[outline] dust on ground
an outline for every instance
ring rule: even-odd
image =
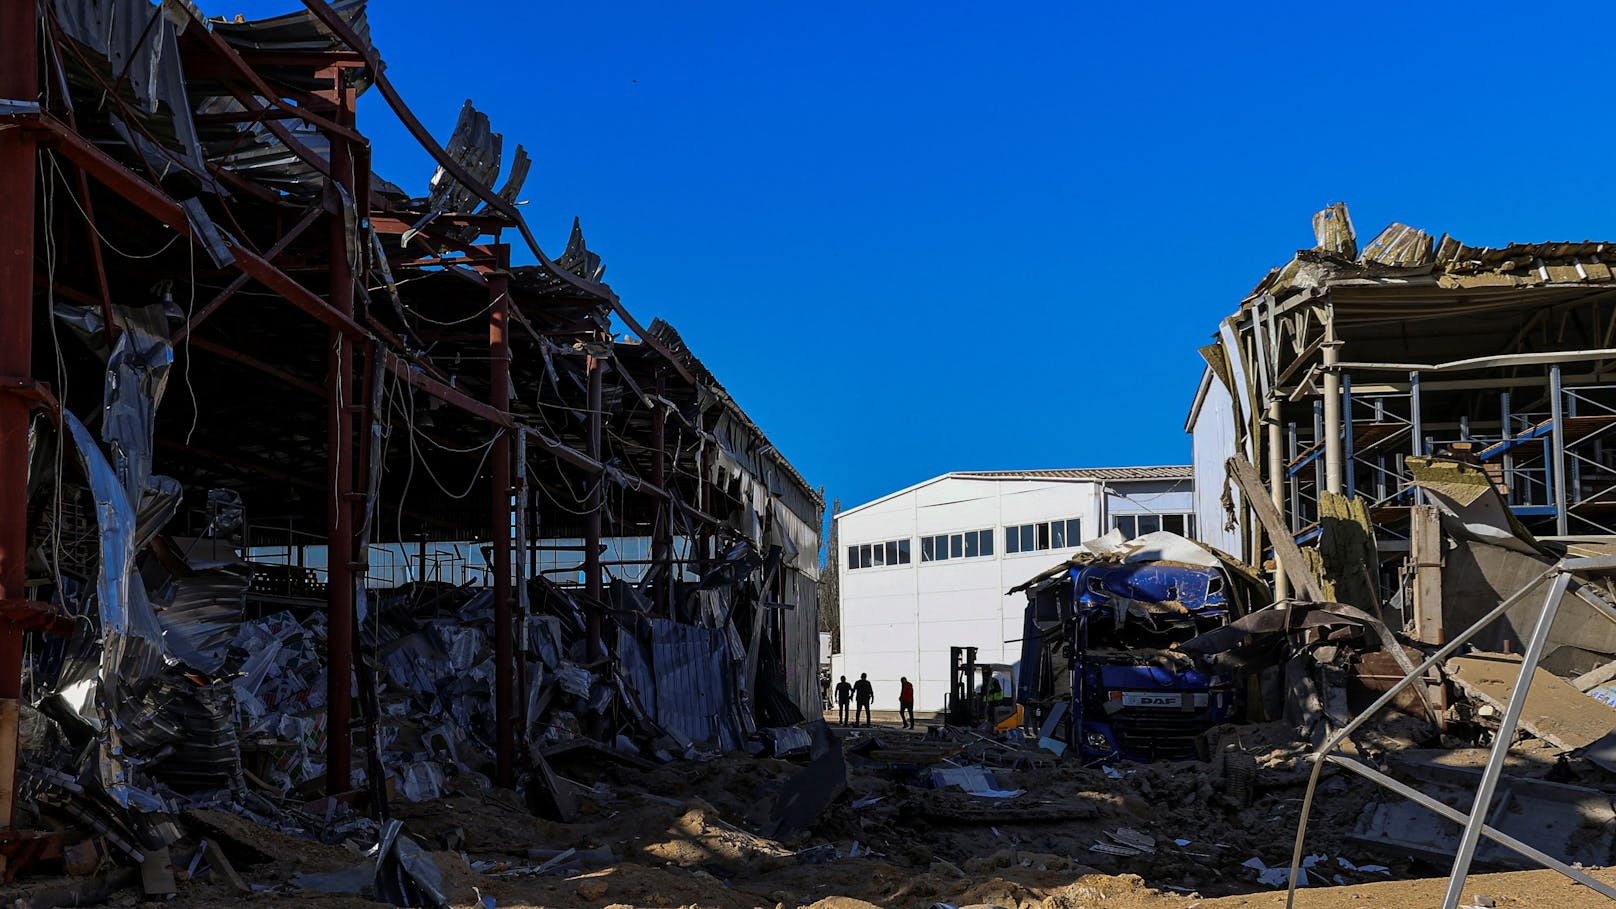
[[[395,805],[395,813],[441,868],[453,905],[511,907],[862,907],[1001,906],[1007,909],[1282,907],[1285,890],[1259,880],[1251,858],[1270,868],[1288,866],[1301,798],[1310,768],[1307,743],[1293,741],[1282,725],[1229,727],[1213,737],[1211,761],[1088,767],[1052,762],[992,771],[1000,789],[1025,791],[1005,800],[916,785],[913,778],[941,753],[963,763],[982,753],[899,729],[837,730],[849,753],[848,789],[807,832],[779,839],[761,835],[777,791],[804,767],[798,762],[738,755],[669,764],[647,772],[610,762],[584,762],[557,769],[579,785],[579,815],[571,824],[534,818],[515,791],[461,788],[429,803]],[[1403,856],[1372,854],[1348,836],[1373,790],[1353,775],[1326,770],[1306,850],[1319,857],[1299,908],[1439,905],[1446,870]],[[215,873],[183,881],[174,909],[227,905],[337,909],[378,906],[360,896],[296,891],[288,881],[297,872],[337,870],[357,864],[366,844],[321,845],[290,837],[225,813],[194,812],[187,827],[219,844],[253,892],[237,892]],[[1549,871],[1475,876],[1466,892],[1510,908],[1605,905],[1603,898]],[[548,857],[567,850],[594,858],[558,877],[537,873]],[[138,903],[134,887],[113,896],[114,906]]]

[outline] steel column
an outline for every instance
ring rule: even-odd
[[[531,567],[531,542],[528,537],[528,519],[531,507],[529,488],[527,482],[527,434],[517,433],[515,439],[515,451],[512,482],[514,498],[513,545],[514,622],[515,644],[514,660],[516,681],[514,712],[524,733],[532,719],[528,714],[529,697],[528,672],[528,618],[531,613],[528,585]],[[516,744],[517,753],[525,751],[526,734]]]
[[[1326,317],[1326,339],[1322,350],[1323,358],[1323,421],[1325,477],[1324,491],[1339,495],[1343,489],[1343,439],[1341,377],[1337,364],[1339,359],[1339,343],[1336,337],[1332,311]]]
[[[1341,386],[1341,401],[1343,430],[1342,435],[1345,493],[1349,497],[1356,495],[1355,472],[1355,449],[1353,435],[1353,418],[1352,395],[1350,375],[1342,374],[1340,378]]]
[[[673,588],[672,569],[672,529],[673,509],[670,503],[664,505],[659,503],[653,529],[652,551],[656,576],[653,592],[653,600],[656,611],[665,617],[671,614],[671,597]],[[653,427],[653,470],[654,482],[658,487],[666,488],[666,432],[667,406],[663,402],[665,394],[665,380],[659,376],[656,383],[657,402],[654,408]]]
[[[1568,494],[1567,490],[1562,378],[1560,365],[1552,365],[1550,371],[1550,382],[1553,491],[1556,510],[1556,534],[1562,536],[1569,534]]]
[[[35,135],[27,129],[0,129],[0,327],[0,377],[31,378],[34,242],[37,160]],[[30,402],[16,391],[0,392],[0,600],[26,601],[27,499]],[[21,693],[23,630],[12,620],[0,617],[0,825],[8,829],[13,826],[17,746],[17,702]],[[0,1],[0,35],[7,36],[7,48],[0,56],[0,98],[22,101],[37,101],[38,5],[22,0]]]
[[[513,694],[514,670],[511,595],[511,538],[512,534],[511,455],[510,431],[500,429],[494,441],[491,456],[491,534],[495,635],[495,702],[497,783],[506,788],[514,785],[515,716]],[[508,338],[510,299],[508,292],[509,275],[504,269],[507,253],[501,246],[500,269],[487,275],[488,289],[492,302],[489,319],[490,377],[490,405],[500,412],[510,411],[510,348]]]
[[[1570,573],[1561,571],[1551,586],[1523,657],[1520,671],[1495,735],[1494,741],[1450,874],[1443,902],[1443,909],[1457,909],[1509,750],[1534,677],[1560,604],[1572,580]]]
[[[1300,477],[1294,474],[1289,476],[1288,489],[1290,507],[1288,513],[1283,509],[1279,509],[1288,522],[1287,526],[1293,535],[1298,528],[1298,521],[1300,513]],[[1287,429],[1287,463],[1295,463],[1300,451],[1299,437],[1296,423],[1290,422]]]
[[[601,561],[602,515],[606,477],[603,472],[593,478],[585,516],[585,575],[586,593],[592,602],[588,610],[587,625],[588,648],[586,658],[590,663],[602,656],[602,617],[596,605],[603,599],[603,583]],[[604,362],[592,354],[587,358],[588,391],[587,456],[598,464],[602,451]]]
[[[332,796],[351,790],[353,651],[355,616],[355,595],[353,510],[355,461],[352,414],[355,347],[350,336],[335,326],[329,335],[328,380],[328,433],[329,505],[327,543],[328,580],[327,703],[328,764],[326,778],[326,793]],[[354,276],[348,256],[348,234],[341,201],[331,189],[334,204],[328,234],[329,305],[349,321],[354,313]],[[347,140],[335,132],[329,136],[331,168],[336,183],[351,191],[353,183],[352,156]],[[334,73],[338,123],[352,125],[351,99],[343,72]]]
[[[1508,491],[1505,495],[1506,504],[1513,504],[1518,500],[1515,491],[1515,479],[1514,460],[1511,448],[1506,448],[1502,460],[1502,466],[1504,485]],[[1507,443],[1513,439],[1511,404],[1511,392],[1505,391],[1500,394],[1501,424],[1501,439]]]
[[[1276,512],[1281,516],[1283,527],[1289,527],[1286,517],[1285,474],[1280,401],[1277,397],[1269,403],[1267,426],[1267,462],[1270,497]],[[1288,598],[1290,594],[1289,578],[1283,570],[1276,570],[1274,579],[1276,600]]]
[[[1410,394],[1411,451],[1413,455],[1421,457],[1425,456],[1421,399],[1421,378],[1418,370],[1409,373]],[[1426,499],[1423,489],[1413,486],[1414,505],[1425,505]]]

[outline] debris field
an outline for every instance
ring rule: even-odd
[[[604,280],[606,267],[574,219],[560,253],[548,255],[517,205],[547,178],[467,100],[446,142],[432,135],[389,79],[364,0],[303,0],[301,10],[261,21],[211,17],[187,0],[47,0],[0,8],[0,905],[560,907],[1170,907],[1307,906],[1582,906],[1616,895],[1616,530],[1608,513],[1616,460],[1595,437],[1616,424],[1616,397],[1600,372],[1616,351],[1554,348],[1574,319],[1616,336],[1616,297],[1602,244],[1531,244],[1490,251],[1395,224],[1360,251],[1344,205],[1315,218],[1317,244],[1265,278],[1212,342],[1191,426],[1217,425],[1228,445],[1194,465],[1197,483],[1226,489],[1202,536],[1109,529],[1014,589],[1029,598],[1018,673],[960,650],[949,709],[912,727],[836,725],[824,710],[820,555],[826,503],[667,322],[642,323]],[[373,91],[437,167],[396,184],[377,174],[356,100]],[[1441,349],[1410,363],[1405,323]]]

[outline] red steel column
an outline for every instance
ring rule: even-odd
[[[355,406],[353,381],[355,349],[351,339],[339,329],[330,335],[331,350],[328,362],[328,458],[330,489],[328,524],[327,759],[326,791],[332,796],[351,790],[352,703],[353,649],[355,617],[353,508],[355,459],[351,406]],[[348,317],[354,313],[354,278],[348,256],[348,239],[344,217],[332,215],[329,237],[329,303]],[[352,153],[347,141],[335,133],[329,137],[332,178],[351,193],[354,183]],[[355,122],[345,70],[334,70],[337,123],[349,127]]]
[[[653,569],[659,573],[653,591],[653,604],[657,613],[664,616],[671,615],[670,603],[673,587],[672,538],[673,504],[670,498],[657,504],[658,515],[653,525],[652,556],[655,562]],[[665,395],[665,380],[659,376],[656,383],[657,402],[653,410],[653,482],[660,489],[668,489],[666,472],[665,427],[668,414],[666,405],[661,400]]]
[[[603,599],[603,586],[601,556],[603,494],[606,475],[602,473],[593,478],[585,520],[585,558],[586,592],[592,601],[598,603]],[[598,463],[601,459],[602,448],[601,441],[603,422],[603,389],[604,363],[592,354],[587,361],[588,389],[588,416],[587,455]],[[599,609],[591,607],[587,617],[588,647],[586,659],[591,662],[603,655],[602,640],[602,619]]]
[[[0,376],[27,378],[31,375],[36,147],[31,130],[0,128]],[[26,488],[29,463],[28,434],[30,415],[28,402],[18,395],[0,392],[0,600],[25,600],[26,524]],[[0,55],[0,98],[30,102],[38,99],[37,53],[38,25],[36,4],[25,0],[0,0],[0,36],[5,36],[6,48]],[[14,820],[14,784],[17,756],[17,701],[20,697],[23,631],[9,621],[0,620],[0,825],[10,829]]]
[[[514,679],[511,540],[513,529],[510,434],[509,430],[500,432],[491,455],[491,508],[493,579],[495,622],[495,707],[497,738],[497,783],[506,787],[514,786],[515,714],[513,696]],[[510,347],[507,333],[510,305],[508,290],[508,248],[502,244],[495,247],[498,269],[487,275],[488,290],[493,300],[489,321],[491,405],[502,413],[510,411]]]

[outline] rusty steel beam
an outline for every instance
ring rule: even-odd
[[[194,28],[187,28],[186,33],[193,33],[251,87],[261,101],[256,102],[258,108],[269,106],[291,114],[331,136],[340,136],[355,144],[364,144],[369,141],[349,123],[343,122],[340,112],[335,118],[328,118],[310,110],[289,104],[283,99],[284,92],[269,86],[255,68],[242,58],[241,53],[210,28],[207,23],[191,17]],[[319,157],[295,140],[287,143],[287,138],[276,134],[295,154],[300,147],[307,153]],[[179,4],[183,9],[189,5]],[[244,101],[250,108],[254,105]],[[191,9],[185,11],[190,15]]]
[[[353,652],[356,618],[354,511],[355,446],[352,411],[356,347],[351,336],[333,326],[328,364],[328,463],[329,475],[327,620],[327,705],[328,731],[326,793],[333,797],[351,790]],[[355,278],[349,257],[347,219],[335,213],[328,222],[329,304],[351,320],[354,312]],[[345,133],[336,130],[329,134],[332,182],[350,193],[353,186],[352,157]],[[344,71],[333,73],[338,120],[345,125],[352,120],[351,98]],[[341,211],[340,200],[333,199],[335,210]]]
[[[445,213],[432,220],[432,225],[459,226],[474,227],[487,233],[514,226],[507,217],[482,214],[457,214]],[[414,223],[392,215],[378,215],[372,219],[372,226],[380,233],[386,235],[402,234],[414,228]]]
[[[501,787],[514,787],[514,768],[516,720],[513,701],[514,648],[511,571],[512,500],[511,479],[511,432],[501,432],[494,441],[491,456],[491,538],[494,604],[496,760],[496,780]],[[503,413],[510,410],[510,348],[508,334],[510,299],[508,291],[508,272],[501,270],[488,275],[488,291],[493,303],[489,314],[488,331],[490,358],[490,406]],[[495,258],[501,265],[508,264],[508,248],[498,247]]]
[[[195,233],[180,205],[162,190],[132,172],[53,116],[28,117],[25,122],[46,132],[54,146],[101,184],[176,231],[194,239]],[[234,266],[327,326],[352,336],[362,336],[368,333],[348,314],[336,309],[260,256],[241,245],[220,228],[221,233],[235,257]]]
[[[232,347],[192,335],[185,344],[188,349],[200,350],[240,364],[280,381],[285,384],[317,397],[326,397],[326,389],[317,383],[293,374],[273,365],[244,353]]]
[[[95,211],[89,188],[88,178],[82,169],[75,168],[81,206],[86,221],[85,230],[85,241],[89,246],[99,294],[97,302],[102,312],[105,338],[110,351],[119,331],[113,315],[110,285],[108,281],[103,252],[95,217]]]
[[[170,338],[170,345],[177,345],[226,302],[250,282],[251,278],[244,273],[235,278],[183,326],[175,331]],[[321,206],[310,209],[299,221],[277,240],[264,255],[265,261],[273,261],[325,212]]]
[[[0,128],[0,327],[0,376],[31,377],[32,373],[33,286],[37,157],[37,135],[26,130]],[[30,403],[13,391],[0,391],[0,601],[28,601],[25,587],[27,551],[27,484],[29,464]],[[0,827],[11,829],[14,823],[19,709],[22,682],[23,628],[8,617],[0,620]],[[29,102],[38,101],[38,5],[20,0],[0,3],[0,35],[6,36],[6,50],[0,54],[0,98]]]
[[[238,52],[246,63],[253,67],[273,67],[282,66],[319,69],[333,66],[362,67],[366,65],[363,57],[355,53],[343,51],[313,51],[295,52],[246,49]]]
[[[602,478],[592,483],[585,515],[585,575],[586,593],[592,602],[587,611],[587,630],[588,646],[586,661],[592,662],[604,655],[602,648],[602,617],[597,605],[603,599],[603,583],[600,553],[602,534],[602,511],[604,507],[603,482]],[[598,463],[601,459],[602,453],[604,361],[590,354],[587,360],[588,391],[587,438],[587,455]]]

